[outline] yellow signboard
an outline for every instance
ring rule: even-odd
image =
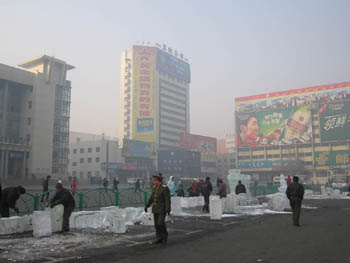
[[[150,142],[154,143],[156,140],[156,112],[155,83],[156,61],[156,47],[138,46],[133,46],[133,91],[132,99],[133,107],[132,116],[133,130],[132,139],[140,141]]]

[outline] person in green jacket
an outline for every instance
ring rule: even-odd
[[[156,231],[156,241],[153,242],[154,244],[167,243],[168,234],[165,222],[166,216],[167,214],[170,215],[171,207],[170,191],[166,184],[162,183],[163,178],[161,173],[153,175],[153,186],[152,193],[149,199],[145,208],[146,213],[148,208],[152,205],[152,211],[154,219],[154,223]]]

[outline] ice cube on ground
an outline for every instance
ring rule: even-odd
[[[51,215],[49,211],[34,211],[32,216],[33,234],[36,237],[52,236],[52,228]]]
[[[31,222],[31,216],[25,216],[21,217],[17,216],[12,216],[14,217],[4,218],[0,218],[0,235],[5,235],[17,233],[21,233],[31,231],[33,230]]]
[[[311,190],[305,190],[305,191],[304,195],[307,196],[312,196],[313,195],[313,191]]]
[[[119,234],[126,233],[127,229],[126,222],[125,224],[125,219],[122,217],[112,217],[111,220],[111,228],[112,232]]]
[[[239,204],[239,202],[237,196],[234,194],[230,194],[226,196],[225,207],[224,209],[225,213],[235,213],[235,206],[236,208]]]
[[[58,205],[53,208],[47,208],[44,210],[50,212],[51,218],[51,222],[52,232],[57,232],[62,231],[63,215],[64,209],[63,205]]]
[[[288,199],[285,193],[278,193],[268,196],[269,200],[268,201],[268,208],[274,211],[283,211],[288,208],[290,208],[289,200]]]
[[[144,225],[152,225],[152,226],[154,225],[154,221],[153,214],[149,212],[147,213],[145,213],[142,220],[141,224]]]
[[[103,228],[106,226],[106,222],[107,218],[106,213],[104,213],[100,211],[82,211],[78,212],[73,212],[70,218],[70,227],[73,228],[79,229],[90,228],[94,229]]]
[[[182,205],[181,207],[183,197],[171,197],[171,211],[173,215],[180,215],[182,212]]]
[[[221,220],[223,212],[223,200],[221,199],[215,198],[211,198],[210,201],[210,218],[213,220]]]

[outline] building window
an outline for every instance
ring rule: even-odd
[[[77,154],[77,149],[73,149],[73,154]]]
[[[91,163],[92,162],[92,158],[88,158],[88,163]]]
[[[30,142],[30,134],[28,134],[27,133],[26,138],[27,143]]]
[[[80,148],[80,153],[84,153],[84,148]]]
[[[87,176],[90,178],[92,174],[92,172],[90,171],[88,171]]]
[[[92,148],[88,148],[88,153],[91,153],[92,152]]]
[[[99,176],[99,171],[95,171],[95,176]]]
[[[100,158],[98,157],[96,157],[96,163],[99,163],[100,162]]]
[[[84,172],[80,171],[82,172],[79,172],[79,175],[81,179],[84,175]]]
[[[100,152],[100,147],[96,147],[96,152]]]
[[[84,158],[81,158],[80,161],[80,163],[84,163]]]
[[[27,118],[27,124],[30,125],[31,125],[31,121],[32,119],[31,118]]]
[[[31,109],[32,107],[32,101],[28,101],[28,109]]]
[[[77,162],[73,162],[72,165],[73,166],[77,166]]]
[[[76,171],[72,171],[72,176],[76,176],[77,172]]]

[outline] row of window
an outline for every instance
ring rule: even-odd
[[[77,176],[79,172],[79,176],[82,177],[86,174],[83,172],[83,171],[72,171],[72,176]],[[92,171],[89,171],[86,173],[87,177],[90,178],[92,175]],[[100,176],[100,172],[99,171],[95,171],[95,175],[94,173],[95,176]]]
[[[79,151],[79,153],[85,153],[85,149],[84,148],[80,148]],[[93,149],[91,148],[87,148],[87,151],[88,153],[92,153]],[[96,147],[95,150],[95,152],[100,152],[100,147]],[[79,149],[73,149],[73,154],[77,154],[78,150]]]
[[[85,159],[84,158],[80,158],[79,163],[84,163],[85,161]],[[98,157],[96,157],[95,160],[96,163],[99,163],[100,162],[100,158]],[[87,163],[92,163],[92,158],[87,158]],[[72,166],[77,166],[77,162],[72,162]]]

